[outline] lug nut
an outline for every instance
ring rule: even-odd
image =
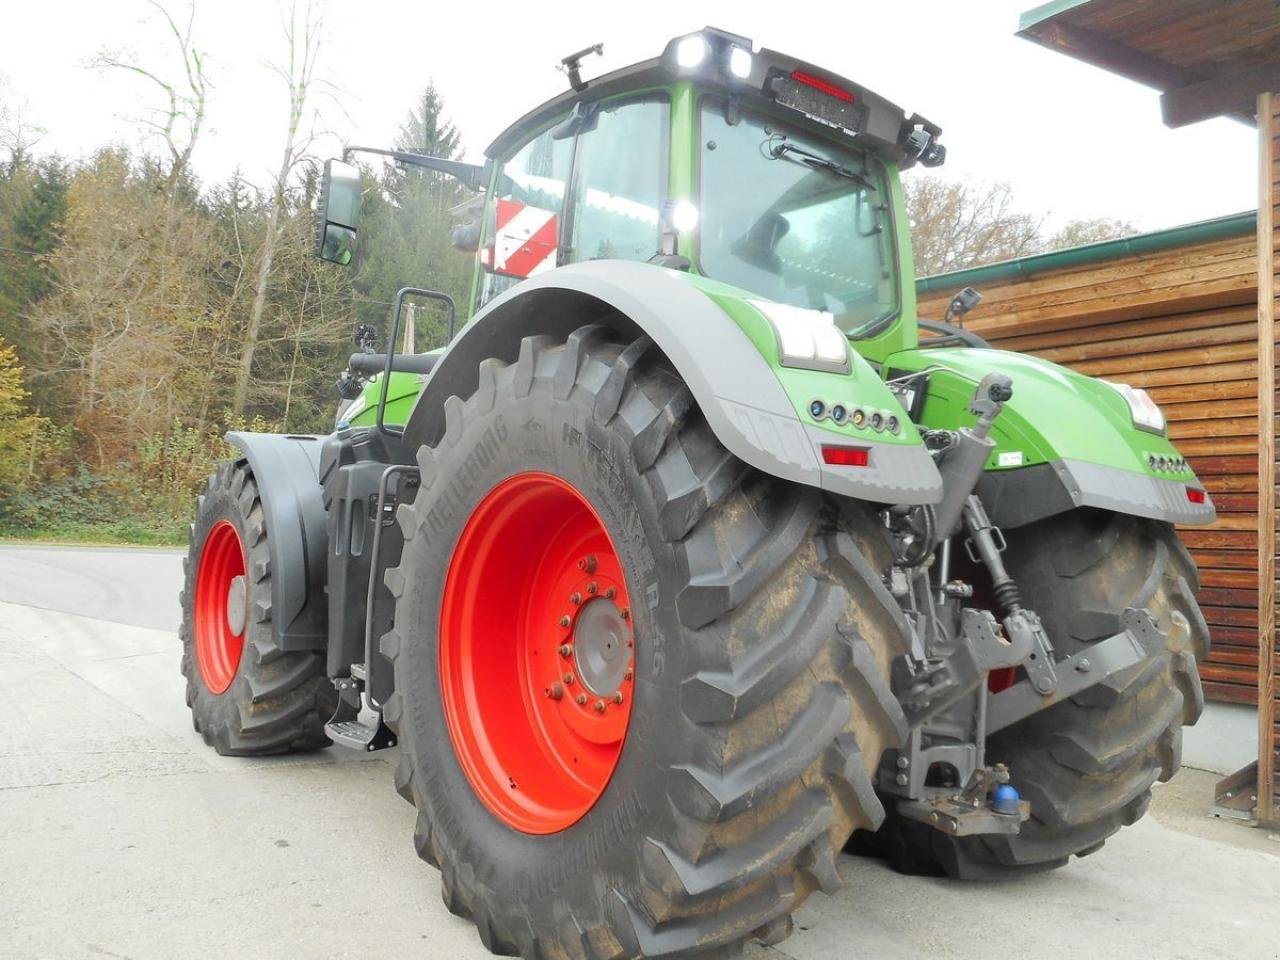
[[[621,618],[625,621],[630,621],[630,614],[629,609],[624,608],[620,612]]]
[[[624,701],[624,697],[621,691],[616,691],[612,696],[612,700],[614,704],[621,705]]]
[[[588,594],[595,595],[598,591],[598,585],[594,580],[588,584],[587,589]]]
[[[582,595],[578,592],[573,592],[570,597],[570,601],[574,606],[582,604]]]
[[[563,675],[563,680],[566,685],[571,685],[575,682],[575,678],[573,673],[570,672]]]
[[[545,690],[546,696],[553,700],[559,701],[563,696],[564,690],[562,685],[558,682],[557,682]]]
[[[576,696],[575,700],[578,705],[585,705],[587,702],[587,697],[585,693],[580,693]]]
[[[568,628],[571,623],[571,618],[567,615],[562,615],[558,622],[560,627],[564,628]]]
[[[612,600],[616,595],[616,589],[613,587],[609,587],[605,589],[604,598]]]
[[[629,667],[624,674],[624,680],[629,681],[633,680],[633,670]]]
[[[567,643],[559,645],[558,652],[561,657],[566,658],[570,657],[573,653],[573,649],[572,645]]]
[[[594,704],[593,709],[598,713],[603,713],[605,710],[605,704],[603,700],[597,699]]]
[[[589,555],[580,559],[578,563],[579,569],[589,573],[593,573],[597,566],[597,561],[595,555]]]

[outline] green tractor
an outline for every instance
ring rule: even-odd
[[[183,670],[196,729],[221,754],[264,755],[341,743],[363,750],[398,747],[395,786],[417,810],[415,849],[440,870],[446,906],[473,921],[490,951],[533,958],[735,956],[749,938],[778,942],[808,894],[838,888],[837,854],[849,843],[878,850],[900,869],[988,879],[1063,865],[1144,814],[1152,785],[1178,769],[1181,727],[1198,719],[1208,632],[1195,600],[1197,573],[1173,526],[1215,519],[1204,488],[1168,439],[1162,413],[1144,392],[988,346],[962,327],[918,321],[901,172],[944,161],[939,128],[842,76],[716,29],[676,38],[655,58],[583,81],[580,51],[563,62],[572,88],[519,119],[492,143],[483,166],[399,153],[395,159],[457,178],[484,194],[454,240],[477,260],[466,322],[441,352],[396,353],[405,302],[445,295],[406,287],[398,297],[387,349],[378,354],[366,329],[339,386],[344,398],[330,436],[229,434],[241,454],[210,477],[193,529],[183,600]],[[318,255],[345,264],[357,239],[361,184],[356,168],[334,161],[326,170],[319,214]],[[962,290],[948,322],[977,299]]]

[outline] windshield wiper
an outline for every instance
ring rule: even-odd
[[[815,169],[822,169],[841,177],[852,180],[868,190],[876,192],[876,185],[861,174],[836,162],[784,141],[776,143],[769,148],[769,155],[775,159],[789,159]]]

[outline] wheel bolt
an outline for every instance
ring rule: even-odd
[[[597,566],[597,561],[595,555],[588,555],[578,561],[579,569],[589,573],[593,573]]]
[[[621,618],[625,621],[630,621],[630,614],[629,609],[624,608],[620,612]]]
[[[564,658],[570,657],[573,653],[573,649],[572,645],[566,643],[559,646],[558,651],[559,655]]]
[[[544,691],[546,696],[553,700],[557,701],[562,698],[564,691],[563,687],[558,681]]]
[[[568,628],[571,623],[571,618],[567,615],[562,615],[558,622],[560,627],[564,628]]]
[[[596,713],[603,713],[605,710],[605,705],[604,701],[599,699],[595,701],[593,707]]]
[[[604,597],[611,600],[616,597],[616,589],[613,587],[609,587],[605,589]]]
[[[570,601],[574,606],[582,604],[582,595],[578,592],[573,592],[570,597]]]
[[[612,696],[612,700],[615,704],[620,705],[624,702],[624,697],[621,691],[616,691]]]
[[[575,682],[575,678],[573,673],[566,673],[563,677],[564,685],[571,685]]]
[[[587,701],[587,697],[585,693],[579,693],[575,699],[577,704],[581,705],[585,705]]]
[[[598,585],[594,580],[588,584],[587,588],[587,592],[592,595],[595,595],[598,591]]]
[[[633,680],[633,669],[628,668],[624,675],[624,680],[629,681]]]

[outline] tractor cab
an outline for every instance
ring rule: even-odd
[[[875,356],[915,344],[915,329],[888,339],[914,301],[912,268],[898,172],[918,162],[932,167],[944,161],[939,128],[841,76],[771,50],[755,50],[748,38],[709,28],[670,41],[660,56],[586,81],[581,78],[582,59],[599,48],[578,52],[563,61],[572,88],[518,119],[489,146],[483,166],[376,150],[399,160],[452,174],[485,191],[479,219],[455,231],[455,243],[476,255],[477,269],[465,313],[473,313],[519,282],[559,266],[601,259],[649,262],[712,279],[763,299],[831,314],[838,328]],[[318,255],[326,259],[349,262],[356,229],[358,175],[343,163],[328,170]]]

